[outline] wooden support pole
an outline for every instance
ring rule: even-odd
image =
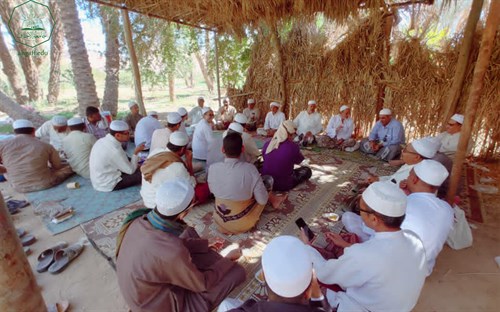
[[[483,0],[473,0],[473,1],[469,15],[465,28],[462,43],[460,50],[454,77],[453,82],[448,94],[445,105],[444,118],[445,116],[443,130],[444,132],[446,129],[446,123],[456,111],[469,63],[470,54],[477,24],[481,14],[483,4]]]
[[[0,311],[40,311],[44,312],[47,311],[45,303],[29,263],[24,252],[11,218],[3,199],[3,195],[0,195],[0,286]]]
[[[218,42],[218,35],[216,31],[214,31],[215,49],[215,55],[216,75],[217,82],[218,102],[218,106],[220,109],[221,105],[221,100],[220,83],[219,64]]]
[[[282,111],[286,116],[287,118],[291,118],[292,112],[292,106],[289,107],[288,98],[288,91],[287,80],[286,76],[287,76],[285,65],[283,49],[277,28],[277,27],[274,23],[272,27],[272,32],[273,40],[275,44],[275,48],[278,55],[278,64],[279,72],[281,79],[281,97]]]
[[[484,84],[484,77],[488,68],[495,42],[496,33],[499,25],[500,15],[500,0],[491,0],[490,6],[485,28],[482,36],[479,53],[474,70],[473,79],[471,85],[471,90],[466,104],[464,124],[462,126],[460,138],[451,174],[450,185],[447,196],[448,203],[452,203],[456,194],[467,150],[467,146],[471,135]]]
[[[125,41],[129,52],[132,71],[134,78],[135,94],[137,103],[138,103],[140,113],[144,116],[146,116],[146,111],[143,100],[142,91],[141,81],[137,58],[133,44],[133,41],[131,27],[128,11],[124,9],[121,9],[121,13],[123,20]]]
[[[389,67],[390,55],[390,51],[391,43],[390,45],[391,34],[393,26],[394,20],[394,14],[389,14],[383,18],[383,42],[380,43],[382,55],[385,68]],[[386,89],[385,76],[384,71],[382,70],[379,77],[380,81],[379,83],[377,97],[375,113],[377,121],[379,118],[379,111],[383,108],[385,99],[385,87]]]

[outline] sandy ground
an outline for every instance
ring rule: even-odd
[[[492,196],[485,196],[485,223],[477,224],[477,229],[473,230],[474,240],[473,247],[459,251],[455,251],[445,246],[437,261],[433,274],[427,279],[415,311],[497,311],[500,304],[500,270],[493,258],[500,255],[500,223],[499,194]],[[128,309],[120,293],[114,271],[104,258],[89,244],[80,256],[62,273],[55,275],[48,273],[34,273],[47,304],[62,300],[69,300],[72,311],[127,311]],[[38,241],[31,246],[32,253],[28,258],[33,269],[35,268],[37,255],[44,249],[64,240],[72,244],[85,236],[79,227],[53,237],[29,206],[13,217],[15,226],[23,228],[37,237]],[[22,195],[14,193],[7,183],[0,183],[0,189],[4,196],[11,195],[15,199],[24,199]],[[489,165],[492,170],[492,176],[497,180],[496,184],[500,189],[500,165]]]

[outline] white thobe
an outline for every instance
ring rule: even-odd
[[[219,108],[218,113],[217,120],[219,120],[223,122],[232,122],[237,112],[236,108],[234,106],[230,105],[229,104],[226,108],[223,104],[223,106]]]
[[[306,111],[302,111],[294,120],[294,122],[297,126],[297,135],[305,134],[310,131],[314,136],[322,131],[322,118],[320,113],[316,112],[310,114]]]
[[[197,125],[194,131],[192,143],[193,154],[193,158],[202,160],[206,160],[209,146],[214,140],[213,135],[213,131],[211,125],[203,118]]]
[[[155,199],[156,197],[156,192],[159,186],[166,181],[175,181],[179,179],[184,179],[189,181],[194,188],[196,186],[196,182],[195,178],[190,175],[188,171],[185,167],[183,163],[179,162],[174,162],[167,167],[156,170],[152,176],[151,182],[149,182],[144,179],[144,175],[142,175],[142,182],[141,189],[140,193],[144,203],[145,207],[150,208],[156,208],[156,203]],[[149,154],[148,158],[152,157],[152,156],[162,152],[169,151],[166,147],[165,149],[158,149]]]
[[[134,141],[136,146],[142,143],[145,143],[145,148],[150,149],[153,132],[158,129],[165,128],[156,118],[149,116],[143,118],[137,123],[136,128],[134,134]]]
[[[248,108],[246,108],[243,110],[243,114],[247,117],[247,123],[253,124],[254,123],[258,123],[258,122],[260,119],[260,110],[257,108],[252,109]]]
[[[64,150],[63,149],[62,142],[64,138],[68,135],[69,131],[68,130],[63,132],[57,132],[53,127],[52,121],[49,120],[42,124],[42,126],[36,130],[35,135],[35,136],[39,138],[48,140],[49,143],[58,151]]]
[[[189,136],[186,129],[185,122],[183,122],[185,121],[181,122],[181,124],[178,130],[179,131],[183,132],[187,135]]]
[[[327,135],[331,138],[343,139],[344,140],[350,139],[353,133],[354,128],[354,124],[352,118],[349,118],[342,120],[342,118],[339,114],[331,117],[327,126],[326,131]],[[342,128],[337,131],[338,126],[342,126]]]
[[[199,121],[203,119],[202,107],[196,106],[188,113],[188,121],[189,125],[194,125],[198,123]]]
[[[453,210],[448,203],[438,198],[432,193],[411,193],[407,199],[407,207],[405,219],[400,228],[410,230],[422,240],[426,254],[428,270],[428,274],[431,274],[437,257],[441,250],[453,226],[454,216]]]
[[[412,165],[404,164],[393,174],[389,176],[381,176],[379,177],[379,181],[390,181],[395,180],[396,182],[397,187],[401,181],[407,179],[412,169],[416,164]]]
[[[169,138],[172,132],[169,128],[164,128],[160,129],[154,130],[151,141],[150,151],[152,151],[156,149],[164,149],[166,148],[169,141]]]
[[[355,244],[344,249],[344,254],[337,259],[325,260],[317,250],[308,245],[308,249],[313,261],[313,266],[319,281],[326,284],[337,284],[345,290],[345,292],[335,292],[328,290],[326,295],[330,305],[334,307],[338,305],[337,311],[411,311],[416,304],[425,280],[427,269],[424,248],[420,239],[413,234],[402,231],[394,232],[377,232],[373,238],[363,243]]]
[[[134,173],[137,168],[138,156],[134,154],[129,161],[125,151],[123,150],[121,142],[115,139],[111,134],[107,134],[104,138],[98,140],[94,145],[90,154],[89,164],[91,181],[94,189],[104,192],[110,192],[121,180],[121,173],[130,174]]]
[[[453,157],[455,154],[457,150],[458,145],[460,138],[460,132],[458,132],[454,134],[450,134],[447,132],[442,132],[444,133],[440,133],[437,137],[441,142],[441,146],[439,150],[439,152],[443,153],[448,156]]]
[[[264,126],[264,130],[274,129],[278,129],[278,128],[281,124],[281,123],[285,121],[285,116],[283,112],[278,111],[274,115],[272,112],[268,112],[265,119]]]
[[[62,143],[64,151],[67,157],[68,162],[74,172],[85,178],[90,179],[89,163],[89,159],[92,148],[96,141],[95,136],[89,133],[85,133],[77,130],[73,130],[64,138]]]

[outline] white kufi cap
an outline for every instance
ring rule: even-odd
[[[213,110],[209,107],[203,107],[202,109],[202,113],[203,115],[210,111],[211,111]]]
[[[188,135],[184,132],[180,131],[176,131],[172,133],[169,138],[169,143],[174,144],[172,145],[181,146],[179,147],[185,146],[189,143],[189,139]]]
[[[460,124],[463,124],[464,120],[464,115],[459,114],[455,114],[450,118]]]
[[[180,107],[177,111],[178,114],[182,117],[186,115],[187,114],[188,114],[187,110],[183,107]]]
[[[341,112],[346,111],[344,110],[349,109],[349,106],[345,105],[342,105],[339,110]]]
[[[129,109],[137,105],[138,106],[137,102],[133,100],[130,100],[128,103],[128,105]]]
[[[253,99],[248,99],[247,102],[247,104],[254,104],[255,102],[255,100]]]
[[[159,213],[165,216],[173,216],[178,214],[188,208],[194,196],[194,188],[188,180],[184,179],[179,179],[172,181],[167,181],[160,185],[156,192],[156,207]]]
[[[168,114],[167,118],[167,122],[171,124],[177,124],[181,122],[182,118],[180,114],[176,112],[172,112]]]
[[[433,158],[440,147],[440,143],[439,140],[429,137],[425,137],[417,140],[414,140],[411,144],[412,146],[418,154],[426,158]]]
[[[308,105],[317,105],[316,101],[314,100],[309,100],[308,103]]]
[[[67,120],[64,116],[56,115],[57,116],[53,116],[51,120],[53,126],[66,126],[67,124]]]
[[[113,120],[110,125],[110,129],[114,131],[121,132],[130,130],[128,125],[125,121],[119,120]]]
[[[274,107],[272,106],[277,107],[279,108],[281,105],[277,102],[271,102],[270,105],[270,107]]]
[[[362,194],[362,197],[365,203],[373,210],[385,216],[392,217],[399,217],[405,215],[407,202],[407,197],[403,191],[395,184],[389,181],[380,181],[372,183]]]
[[[31,121],[24,119],[20,119],[13,122],[13,129],[28,128],[34,128],[34,127]]]
[[[69,127],[70,126],[74,126],[77,125],[84,124],[84,122],[83,118],[79,117],[74,117],[70,119],[69,119],[67,123]]]
[[[379,115],[392,115],[392,111],[391,110],[387,108],[382,108],[384,109],[380,110]]]
[[[262,256],[262,266],[266,283],[274,293],[282,297],[289,298],[297,297],[301,294],[309,287],[312,277],[312,261],[305,245],[297,238],[292,236],[284,235],[272,239],[266,247]]]
[[[158,112],[156,111],[151,111],[147,113],[147,116],[158,116]]]
[[[241,113],[237,113],[234,118],[234,121],[241,124],[246,124],[248,120],[246,116],[245,115]]]
[[[439,187],[445,181],[449,174],[447,170],[442,164],[437,161],[433,160],[424,160],[419,163],[413,167],[413,169],[418,178],[424,182],[430,185]]]
[[[203,100],[204,102],[204,97],[203,96],[199,96],[198,99],[199,100]]]
[[[229,126],[228,129],[230,129],[240,134],[244,133],[243,132],[243,126],[240,124],[236,122],[232,122]]]

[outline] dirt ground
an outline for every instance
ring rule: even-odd
[[[497,311],[500,304],[500,268],[493,259],[500,254],[500,194],[483,196],[485,223],[476,223],[477,229],[473,229],[474,245],[467,249],[456,252],[446,245],[438,258],[432,275],[427,279],[415,311]],[[47,273],[38,273],[34,270],[37,281],[47,304],[67,299],[71,306],[70,311],[127,311],[128,309],[120,293],[114,271],[104,258],[91,246],[87,245],[81,255],[71,263],[67,269],[58,275]],[[85,236],[79,227],[53,237],[29,205],[12,218],[17,228],[21,227],[37,237],[37,242],[31,246],[32,254],[27,258],[34,269],[37,255],[46,248],[60,241],[71,243],[76,242]],[[486,164],[491,171],[487,175],[496,179],[496,185],[500,190],[500,164]],[[24,199],[23,195],[15,193],[7,183],[0,183],[0,189],[4,197],[10,195],[14,199]]]

